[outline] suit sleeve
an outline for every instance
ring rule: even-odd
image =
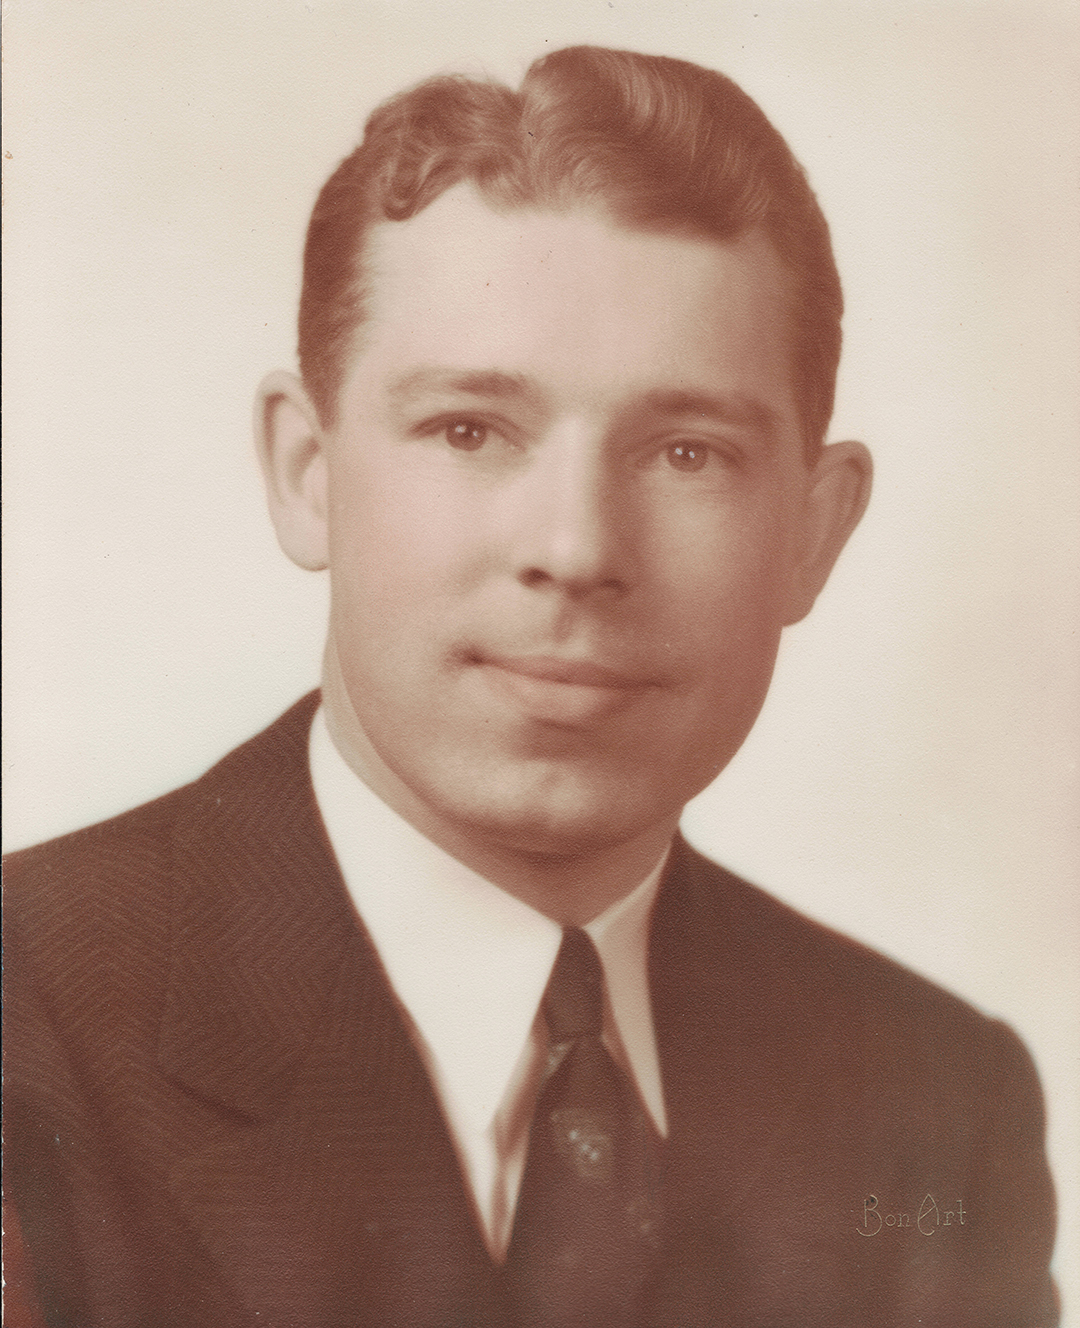
[[[20,1223],[14,1205],[5,1199],[3,1207],[3,1318],[10,1328],[46,1328],[34,1290],[32,1273],[22,1236]]]
[[[974,1197],[983,1212],[994,1270],[988,1281],[988,1309],[993,1316],[986,1321],[1043,1328],[1053,1328],[1060,1320],[1060,1300],[1049,1272],[1056,1224],[1056,1202],[1045,1151],[1045,1113],[1042,1093],[1032,1059],[1018,1037],[1003,1023],[990,1026],[999,1048],[998,1068],[989,1085],[988,1123],[990,1144],[981,1192]]]
[[[4,984],[5,1064],[5,1198],[17,1215],[24,1266],[47,1323],[93,1323],[91,1283],[109,1283],[115,1288],[137,1285],[138,1273],[125,1235],[127,1202],[116,1161],[121,1153],[95,1105],[100,1078],[93,1040],[83,1036],[87,1027],[108,1040],[98,977],[100,949],[77,901],[67,909],[49,906],[59,872],[48,868],[24,874],[18,860],[8,870]]]
[[[901,1322],[947,1328],[1055,1328],[1060,1317],[1058,1296],[1049,1271],[1055,1231],[1055,1199],[1044,1150],[1044,1113],[1042,1095],[1031,1057],[1015,1034],[1003,1023],[986,1021],[974,1083],[977,1097],[966,1106],[959,1099],[960,1125],[969,1130],[970,1169],[961,1202],[949,1197],[950,1212],[919,1209],[919,1230],[925,1238],[912,1243],[912,1259],[907,1268],[905,1304]]]

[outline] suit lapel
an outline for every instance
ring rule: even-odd
[[[224,1277],[259,1322],[444,1324],[463,1314],[478,1323],[497,1322],[495,1281],[464,1192],[457,1161],[425,1070],[407,1034],[375,952],[354,915],[319,819],[307,771],[305,742],[315,701],[309,697],[266,733],[237,751],[196,785],[175,830],[172,971],[161,1026],[159,1057],[166,1074],[212,1107],[203,1147],[174,1161],[170,1181],[176,1199]]]
[[[873,1322],[883,1282],[863,1288],[857,1270],[868,1255],[856,1231],[856,1202],[865,1191],[867,1162],[881,1174],[890,1165],[892,1120],[875,1100],[889,1072],[866,1059],[874,1038],[860,1022],[861,999],[847,959],[838,970],[835,937],[680,844],[656,909],[650,958],[654,1011],[671,1129],[665,1161],[668,1205],[667,1253],[652,1322],[724,1325],[832,1325]]]
[[[194,786],[175,825],[172,848],[173,898],[170,983],[162,1020],[159,1055],[166,1072],[193,1091],[253,1119],[261,1119],[286,1092],[355,930],[306,777],[306,735],[314,705],[299,703],[270,730],[234,752]]]
[[[716,1327],[739,1321],[734,1290],[745,1277],[740,1270],[747,1258],[744,1212],[747,1199],[770,1168],[783,1112],[772,1091],[763,1094],[754,1080],[775,1011],[769,992],[760,990],[761,974],[749,960],[755,986],[747,988],[744,884],[723,872],[720,891],[715,867],[702,861],[680,838],[676,844],[654,915],[650,951],[650,984],[670,1129],[665,1155],[666,1221],[665,1253],[650,1322],[707,1323]]]

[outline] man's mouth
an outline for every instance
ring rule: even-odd
[[[599,661],[542,654],[509,654],[474,652],[464,661],[475,668],[488,686],[503,700],[536,721],[573,726],[599,721],[633,705],[641,696],[660,685],[660,680],[640,670],[616,667]]]

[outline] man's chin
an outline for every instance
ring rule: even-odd
[[[460,789],[436,801],[440,819],[477,845],[497,853],[512,854],[539,864],[566,862],[608,852],[641,837],[657,826],[677,820],[679,806],[664,798],[628,795],[625,779],[614,783],[615,787],[604,787],[599,781],[569,779],[543,781],[539,787],[526,779],[518,789],[509,784],[474,789],[471,796],[463,796]]]

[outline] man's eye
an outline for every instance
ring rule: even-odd
[[[683,472],[692,472],[701,470],[706,464],[709,458],[709,448],[701,444],[686,442],[680,442],[669,445],[666,451],[666,458],[673,469]]]
[[[488,435],[488,427],[473,420],[462,419],[448,422],[444,428],[444,432],[447,442],[453,447],[459,450],[470,451],[478,450],[486,442]]]

